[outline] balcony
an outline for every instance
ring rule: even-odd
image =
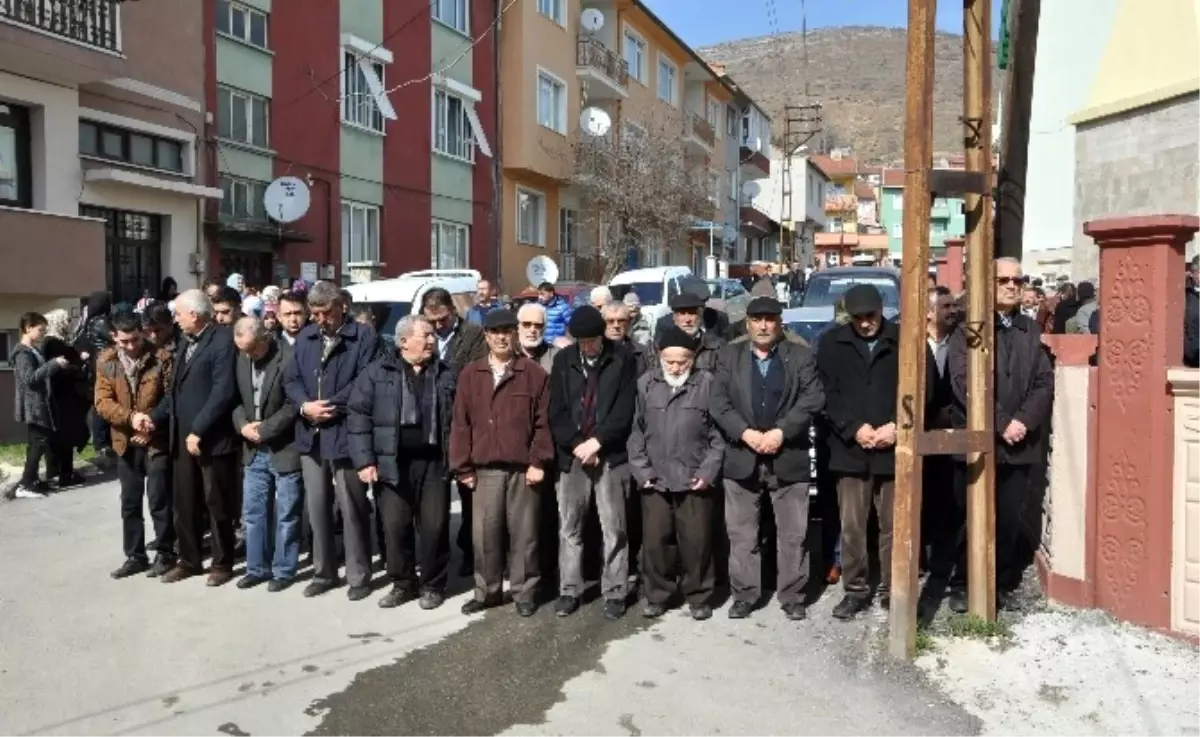
[[[739,216],[740,232],[749,237],[762,235],[779,231],[779,225],[772,216],[755,206],[750,198],[744,196],[739,199]]]
[[[739,148],[740,171],[741,181],[751,181],[769,177],[771,173],[771,166],[770,159],[762,152],[767,144],[763,144],[761,140],[750,140],[748,136],[744,136]],[[756,144],[760,148],[755,148]]]
[[[0,0],[0,68],[22,75],[68,85],[76,85],[102,81],[123,76],[127,64],[122,54],[121,3],[116,0]]]
[[[837,195],[826,196],[824,209],[827,213],[834,212],[857,212],[857,198],[852,195],[841,194]]]
[[[587,98],[600,100],[623,99],[628,98],[628,62],[595,38],[577,38],[577,74],[586,87]]]
[[[937,199],[933,201],[931,208],[931,218],[936,219],[949,219],[952,214],[951,206],[948,200],[944,199]]]
[[[0,293],[55,298],[88,294],[105,286],[105,224],[102,220],[35,210],[0,207],[0,233],[4,234],[0,248],[0,261],[6,265],[0,272]]]
[[[696,149],[696,153],[711,154],[715,145],[715,131],[705,118],[696,113],[684,112],[684,126],[683,130],[685,142],[690,148]]]

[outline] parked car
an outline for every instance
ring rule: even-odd
[[[438,287],[448,290],[459,316],[464,318],[475,301],[477,285],[482,276],[475,270],[459,270],[427,270],[404,273],[397,277],[352,285],[348,289],[356,305],[365,305],[371,308],[375,318],[375,327],[382,340],[394,344],[395,326],[402,317],[419,312],[421,299],[428,290]]]
[[[706,279],[711,296],[708,306],[724,311],[728,316],[731,323],[743,320],[745,316],[745,310],[751,298],[750,294],[740,280],[731,278]]]
[[[622,300],[627,293],[632,292],[637,294],[641,303],[641,312],[645,317],[653,332],[659,319],[670,312],[668,304],[671,298],[687,288],[702,289],[707,293],[708,288],[703,279],[697,276],[687,266],[667,266],[636,269],[619,273],[610,281],[609,286],[615,300]]]
[[[886,267],[850,267],[831,268],[813,272],[808,281],[800,306],[784,309],[783,321],[788,329],[805,338],[814,348],[818,345],[821,334],[834,322],[836,303],[851,286],[863,283],[872,284],[879,290],[883,298],[885,318],[894,319],[899,315],[899,273],[894,269]]]

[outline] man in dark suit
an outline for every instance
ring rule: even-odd
[[[175,523],[180,554],[177,565],[160,579],[165,583],[172,583],[201,573],[202,514],[207,509],[211,530],[211,562],[207,585],[220,586],[232,579],[235,539],[234,530],[238,442],[231,415],[237,397],[234,371],[236,353],[230,329],[214,323],[212,302],[199,290],[187,290],[176,299],[176,320],[183,334],[174,361],[175,368],[170,392],[149,419],[139,418],[143,426],[132,428],[138,432],[150,432],[156,426],[169,423],[169,446],[173,462]]]
[[[774,297],[754,297],[747,307],[746,320],[750,341],[728,345],[722,352],[714,382],[711,413],[728,442],[724,461],[725,515],[730,543],[729,577],[734,601],[729,610],[730,619],[748,618],[762,594],[759,512],[763,496],[768,494],[774,509],[778,538],[777,548],[778,572],[777,597],[787,618],[798,621],[807,617],[804,597],[809,575],[807,539],[810,469],[810,429],[814,416],[824,408],[825,399],[812,349],[785,339],[781,322],[782,306]]]
[[[259,317],[243,317],[234,325],[234,341],[239,352],[236,365],[236,378],[239,400],[233,411],[234,425],[243,438],[242,460],[244,465],[242,514],[246,543],[246,575],[236,583],[239,589],[247,589],[269,580],[268,591],[279,592],[290,586],[298,566],[303,489],[299,455],[293,446],[297,407],[287,399],[284,389],[283,368],[292,358],[292,347],[274,339]]]
[[[425,292],[421,300],[421,313],[434,327],[437,358],[450,366],[456,375],[469,363],[487,356],[488,350],[483,328],[459,317],[450,294],[445,288],[436,287]],[[474,575],[474,555],[471,532],[473,523],[471,490],[460,483],[458,487],[461,504],[460,524],[456,544],[463,555],[458,574],[463,577]]]

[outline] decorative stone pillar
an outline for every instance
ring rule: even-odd
[[[1122,619],[1163,630],[1170,626],[1171,596],[1173,401],[1167,380],[1168,367],[1180,364],[1182,357],[1184,290],[1184,247],[1200,227],[1196,216],[1160,215],[1099,220],[1085,223],[1083,232],[1094,239],[1100,251],[1100,279],[1099,300],[1102,323],[1099,341],[1096,477],[1094,567],[1097,605]]]
[[[944,261],[938,258],[937,267],[937,285],[947,287],[955,296],[964,290],[964,263],[965,241],[960,238],[953,238],[944,240],[945,252]]]

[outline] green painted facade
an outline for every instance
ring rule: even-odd
[[[939,249],[944,247],[944,240],[952,238],[962,238],[965,233],[965,218],[963,214],[963,201],[959,198],[938,198],[933,203],[931,210],[930,243],[932,248]],[[902,251],[903,196],[904,192],[903,187],[881,187],[880,219],[889,239],[889,251],[893,257],[899,257]]]
[[[431,212],[434,219],[470,225],[473,217],[473,169],[488,160],[476,150],[476,164],[470,163],[432,151],[431,182]],[[472,77],[473,51],[469,50],[455,63],[464,50],[464,36],[453,29],[435,21],[431,24],[431,68],[446,77],[474,88]]]
[[[384,151],[384,135],[342,122],[340,133],[340,175],[341,196],[345,200],[382,206],[384,199],[383,173]],[[354,36],[372,44],[381,44],[384,19],[383,0],[339,0],[341,34]],[[395,65],[385,65],[383,83],[386,89],[398,83],[388,75],[396,69]]]

